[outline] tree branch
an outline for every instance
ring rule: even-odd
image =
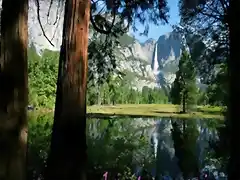
[[[50,0],[50,3],[47,15],[47,22],[49,25],[48,21],[48,18],[50,14],[50,12],[53,2],[53,0]]]
[[[93,6],[91,6],[90,15],[90,20],[94,28],[94,29],[100,33],[105,34],[107,35],[111,33],[114,26],[116,15],[116,10],[115,3],[112,8],[113,12],[113,20],[109,28],[106,30],[99,28],[94,20],[94,19],[93,15],[94,16],[92,12],[93,11],[93,7],[92,9]],[[94,2],[93,1],[94,0],[92,0],[92,3],[96,3]]]
[[[40,5],[39,0],[36,0],[37,10],[37,17],[40,27],[42,31],[43,35],[52,46],[54,47],[53,43],[50,41],[45,32],[41,22],[40,15]]]

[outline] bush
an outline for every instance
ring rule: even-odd
[[[28,179],[34,180],[38,178],[41,175],[44,168],[46,164],[46,160],[47,158],[50,145],[51,131],[51,129],[53,121],[53,116],[51,113],[47,114],[35,114],[33,113],[29,115],[29,121],[28,142]]]

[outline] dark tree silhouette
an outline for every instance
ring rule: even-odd
[[[230,158],[228,170],[228,179],[230,180],[239,179],[240,163],[240,148],[238,144],[239,140],[239,132],[240,122],[237,118],[240,116],[239,111],[239,104],[236,98],[240,93],[240,84],[236,83],[240,77],[239,66],[240,68],[240,61],[238,60],[239,56],[239,48],[238,44],[240,37],[240,28],[238,25],[238,21],[240,13],[240,0],[229,0],[229,6],[227,10],[227,19],[229,31],[230,51],[230,56],[228,62],[227,61],[228,67],[229,89],[228,113],[227,119],[229,120],[231,136],[230,145]]]
[[[230,159],[228,169],[228,179],[239,179],[240,161],[239,162],[240,156],[240,147],[238,146],[239,138],[239,127],[240,123],[238,119],[239,113],[238,103],[236,99],[240,92],[240,87],[239,83],[236,83],[240,77],[240,74],[238,70],[240,66],[240,62],[238,60],[238,44],[239,40],[240,28],[238,25],[238,18],[240,14],[240,0],[219,0],[201,1],[197,0],[193,1],[187,0],[180,0],[181,13],[183,18],[182,20],[188,22],[193,25],[198,23],[198,27],[204,32],[204,36],[209,38],[219,47],[215,47],[214,51],[219,57],[214,56],[215,60],[207,63],[206,69],[210,69],[209,66],[218,63],[223,63],[227,64],[228,76],[228,94],[229,92],[227,107],[228,105],[227,115],[226,120],[227,130],[225,138],[227,138],[229,142],[227,147],[230,151]]]
[[[89,19],[90,11],[90,0],[83,1],[81,0],[67,0],[65,6],[65,12],[63,32],[62,45],[60,53],[58,78],[57,87],[57,94],[55,108],[55,114],[50,151],[45,175],[45,179],[49,180],[58,179],[69,179],[73,180],[78,179],[85,180],[86,178],[85,170],[87,158],[86,149],[87,151],[86,142],[86,91],[87,69],[87,62],[88,54],[87,50],[88,44]]]
[[[28,0],[2,0],[1,25],[1,46],[0,69],[0,179],[7,180],[26,180],[26,160],[27,138],[27,115],[26,111],[28,98],[27,63],[28,30],[27,26],[28,17]]]

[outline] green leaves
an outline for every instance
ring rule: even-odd
[[[107,34],[112,34],[116,33],[117,34],[122,31],[126,31],[131,26],[133,30],[137,30],[136,26],[140,22],[144,27],[144,32],[141,34],[146,35],[148,32],[150,22],[157,25],[160,23],[158,22],[168,23],[168,15],[169,9],[167,5],[167,0],[122,0],[124,1],[118,0],[113,1],[99,0],[101,1],[92,0],[91,22],[97,31]],[[113,25],[110,32],[108,31],[109,27],[106,22]],[[102,18],[105,18],[105,22],[104,22]],[[127,23],[129,25],[126,25],[126,21]],[[116,20],[113,22],[111,21]]]
[[[226,21],[228,18],[228,13],[229,1],[213,0],[190,1],[184,0],[180,0],[179,3],[181,19],[181,26],[182,32],[185,36],[188,42],[187,43],[190,48],[190,52],[192,57],[194,61],[197,65],[198,72],[201,76],[205,82],[211,84],[211,81],[215,74],[215,69],[217,64],[225,63],[229,55],[229,38],[228,25]]]
[[[41,106],[51,108],[54,106],[57,77],[58,69],[58,61],[59,53],[54,51],[46,50],[43,53],[41,58],[36,52],[33,46],[29,49],[28,55],[29,63],[29,98],[30,104],[32,104],[35,106]]]
[[[209,98],[209,104],[214,105],[225,105],[227,104],[228,92],[228,83],[227,76],[228,78],[227,71],[227,67],[225,64],[221,64],[219,68],[219,70],[216,76],[212,81],[212,84],[208,86],[207,91],[208,92],[206,92]]]

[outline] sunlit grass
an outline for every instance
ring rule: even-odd
[[[181,107],[177,105],[167,104],[119,104],[114,106],[112,105],[98,105],[88,106],[87,109],[87,113],[89,117],[101,117],[118,116],[137,117],[162,117],[185,118],[192,118],[213,119],[223,119],[223,115],[222,110],[226,107],[210,106],[197,106],[195,109],[188,113],[182,114],[184,113],[180,113],[181,109]],[[42,108],[31,113],[30,111],[29,114],[43,114],[41,113],[47,114],[51,114],[53,117],[53,109],[50,109]]]
[[[223,117],[221,110],[222,112],[222,107],[204,106],[197,106],[196,110],[191,111],[193,112],[183,114],[178,112],[182,111],[178,105],[166,104],[120,104],[122,105],[117,105],[113,106],[109,105],[102,106],[96,105],[87,107],[87,113],[91,115],[99,115],[103,116],[120,115],[124,116],[124,115],[128,116],[157,117],[166,117],[185,118],[211,118],[222,119]]]

